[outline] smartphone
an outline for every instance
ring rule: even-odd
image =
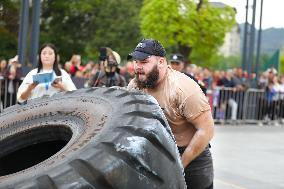
[[[53,82],[53,83],[57,83],[62,82],[62,77],[60,76],[61,77],[56,77]]]

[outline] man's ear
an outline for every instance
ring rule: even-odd
[[[167,63],[165,58],[164,57],[160,57],[159,62],[159,64],[157,64],[161,67],[164,67]]]

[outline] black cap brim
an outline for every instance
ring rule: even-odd
[[[138,60],[144,60],[150,57],[152,55],[143,52],[137,51],[135,51],[131,53],[127,56],[128,61],[129,59]]]
[[[169,61],[170,63],[175,62],[179,63],[183,63],[183,61],[179,60],[175,60],[173,59]]]

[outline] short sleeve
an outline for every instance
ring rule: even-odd
[[[195,119],[203,113],[203,112],[211,110],[210,106],[206,97],[203,93],[199,92],[191,95],[186,98],[182,105],[183,106],[182,108],[183,112],[182,113],[183,115],[189,122]]]
[[[67,72],[65,70],[61,69],[63,79],[62,77],[62,79],[63,83],[67,90],[68,91],[76,90],[76,87],[71,78]]]
[[[17,101],[21,103],[25,101],[21,98],[22,93],[25,92],[30,84],[34,82],[33,81],[32,76],[37,73],[36,70],[33,70],[29,72],[25,77],[23,81],[19,87],[17,93]]]

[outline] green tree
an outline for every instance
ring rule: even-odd
[[[94,26],[93,21],[99,8],[101,1],[97,0],[88,0],[84,1],[75,0],[71,1],[43,1],[42,5],[41,26],[40,43],[49,42],[54,43],[58,47],[62,62],[68,61],[73,54],[80,54],[85,55],[84,49],[86,45],[90,40],[93,35]]]
[[[284,46],[283,46],[280,52],[280,74],[282,74],[283,76],[284,72]]]
[[[223,43],[226,32],[230,31],[235,24],[235,12],[233,8],[227,6],[221,7],[214,7],[206,0],[199,0],[197,4],[195,0],[144,0],[144,3],[140,13],[141,23],[141,30],[143,35],[148,38],[149,37],[157,39],[162,42],[167,49],[172,49],[177,50],[192,61],[206,65],[208,65],[212,57],[216,56],[218,49]]]
[[[209,63],[205,66],[214,70],[216,69],[221,70],[234,69],[232,68],[240,67],[241,65],[241,57],[239,56],[233,56],[225,57],[221,55],[217,54],[217,55],[212,56],[209,62]]]
[[[109,0],[107,1],[103,1],[105,4],[101,5],[97,13],[97,16],[94,23],[96,27],[94,31],[93,37],[87,47],[90,54],[101,47],[107,46],[118,52],[124,60],[127,56],[133,49],[136,45],[138,41],[142,38],[140,33],[139,24],[139,12],[142,5],[142,0]]]
[[[139,11],[142,4],[140,0],[134,0],[130,1],[126,0],[87,0],[83,1],[79,0],[73,0],[71,1],[43,1],[42,6],[41,39],[41,43],[46,42],[53,42],[59,49],[62,62],[69,60],[72,54],[77,53],[90,58],[94,59],[98,57],[98,52],[100,47],[109,46],[120,54],[124,58],[133,49],[137,42],[141,37],[139,27]]]
[[[19,8],[19,3],[20,2],[16,1],[2,0],[4,1],[0,1],[0,58],[4,58],[6,59],[11,58],[15,56],[17,52],[17,40],[18,36]]]
[[[282,54],[280,60],[280,74],[282,74],[283,76],[284,72],[284,54]]]
[[[139,12],[142,5],[142,0],[107,0],[92,0],[52,1],[42,1],[41,7],[40,44],[47,42],[54,43],[58,49],[61,56],[61,63],[68,61],[73,54],[81,54],[83,59],[92,58],[94,59],[98,57],[98,49],[103,46],[108,46],[120,53],[123,59],[135,46],[141,38],[139,23]],[[19,27],[19,22],[20,6],[21,0],[0,0],[0,57],[10,58],[14,56],[17,51],[17,42]],[[30,11],[30,19],[31,17],[31,9]]]

